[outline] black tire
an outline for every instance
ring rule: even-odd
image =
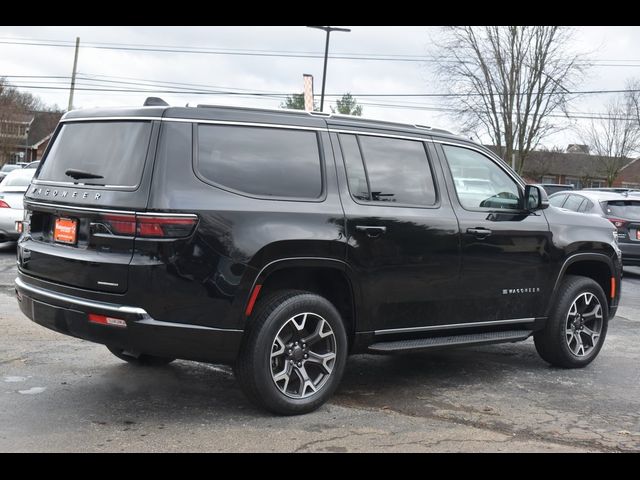
[[[552,308],[545,328],[535,333],[534,338],[535,347],[540,357],[552,365],[564,368],[579,368],[584,367],[593,361],[600,351],[605,340],[608,327],[608,304],[604,292],[600,285],[591,278],[570,275],[565,278],[560,286],[558,295]],[[570,335],[566,332],[571,329],[570,318],[570,310],[575,301],[579,303],[584,294],[593,294],[601,306],[601,314],[600,333],[595,342],[591,340],[592,336],[577,332],[581,342],[586,341],[581,354],[572,351],[575,349],[580,350],[575,334]],[[598,318],[594,320],[585,320],[585,326],[597,326]],[[589,305],[588,309],[596,310],[594,302],[593,307]],[[575,315],[571,315],[571,319],[576,319]]]
[[[259,407],[280,415],[296,415],[310,412],[320,407],[334,392],[342,377],[346,361],[348,344],[344,325],[341,316],[333,304],[323,297],[309,292],[293,290],[285,290],[266,296],[258,303],[249,321],[238,359],[234,367],[235,374],[243,390],[251,402]],[[298,339],[302,347],[302,338],[312,338],[307,328],[316,331],[319,324],[328,333],[327,323],[333,334],[318,340],[309,341],[308,349],[325,348],[329,354],[333,344],[335,357],[331,362],[332,369],[322,367],[311,360],[298,359],[292,361],[285,344],[291,345]],[[288,367],[290,372],[284,385],[277,385],[275,377],[278,371],[285,372]],[[305,317],[305,331],[297,332],[290,321],[297,319],[296,324],[302,324],[301,317],[306,313],[310,314],[309,320]],[[276,337],[282,337],[282,353],[275,358],[272,354],[277,344]],[[313,386],[302,385],[303,371],[307,378],[316,377],[317,383],[313,382]],[[299,347],[293,347],[293,355],[301,354]],[[303,368],[295,368],[299,360]]]
[[[124,349],[107,346],[107,349],[115,356],[122,360],[134,365],[145,366],[163,366],[173,362],[176,358],[171,358],[158,356],[147,354],[129,352]]]

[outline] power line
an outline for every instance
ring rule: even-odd
[[[203,84],[195,84],[138,79],[138,82],[128,82],[113,80],[106,80],[94,79],[87,77],[92,74],[82,74],[85,81],[101,81],[107,83],[117,83],[148,87],[161,86],[171,86],[174,88],[183,88],[179,85],[190,86],[199,86],[211,89],[224,89],[246,91],[256,94],[260,93],[280,95],[290,95],[293,93],[269,91],[257,92],[256,90],[242,89],[234,87],[218,86],[214,86]],[[355,97],[397,97],[418,98],[422,97],[427,98],[456,98],[479,97],[484,95],[480,93],[437,93],[433,92],[427,93],[364,93],[350,92]],[[639,93],[640,89],[598,89],[594,90],[583,90],[556,92],[513,93],[517,96],[529,95],[533,96],[538,95],[585,95],[606,94],[629,93]],[[0,75],[0,77],[13,78],[54,78],[67,79],[71,77],[57,76],[22,76]],[[342,97],[344,94],[330,94],[328,93],[324,96],[333,97]],[[110,78],[128,78],[126,77],[112,77],[104,76]]]
[[[323,53],[319,52],[297,51],[237,49],[204,47],[170,46],[147,44],[135,44],[87,42],[80,48],[88,48],[106,50],[134,51],[166,53],[183,53],[217,55],[229,55],[267,57],[300,58],[323,58]],[[436,62],[456,62],[459,60],[443,58],[431,55],[423,55],[352,53],[334,53],[328,58],[346,60],[386,61],[431,63]],[[73,42],[62,40],[46,40],[11,37],[0,37],[6,40],[0,40],[0,44],[17,45],[74,48]],[[578,62],[582,64],[598,67],[640,67],[640,60],[593,59]]]

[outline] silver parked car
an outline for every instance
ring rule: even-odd
[[[0,183],[0,242],[5,241],[16,240],[20,234],[16,229],[16,221],[23,221],[23,197],[29,186],[36,169],[25,169],[19,168],[8,173],[6,177]]]

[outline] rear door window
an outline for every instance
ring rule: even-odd
[[[313,131],[273,128],[199,124],[198,129],[198,136],[196,169],[201,179],[239,192],[264,197],[316,199],[322,195],[322,173],[317,134]]]
[[[141,180],[151,134],[151,122],[132,121],[102,122],[81,122],[64,124],[55,139],[40,169],[37,180],[44,181],[101,185],[134,188],[138,186]],[[101,178],[75,180],[64,173],[69,169],[82,171],[101,177]]]
[[[583,197],[576,195],[569,195],[569,197],[566,201],[563,206],[563,208],[577,212],[578,212],[581,206],[585,199]]]
[[[556,195],[550,198],[549,201],[551,205],[558,207],[562,207],[563,204],[567,197],[567,196],[568,195],[565,194],[561,195]]]
[[[363,135],[358,136],[346,134],[339,136],[347,169],[349,187],[354,198],[359,200],[388,203],[390,205],[415,206],[431,206],[436,204],[436,192],[428,157],[423,143],[418,141]],[[364,167],[362,162],[364,156]]]

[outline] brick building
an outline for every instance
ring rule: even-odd
[[[0,165],[6,163],[29,162],[41,159],[56,126],[62,116],[62,112],[33,112],[28,114],[16,114],[10,115],[0,120]]]

